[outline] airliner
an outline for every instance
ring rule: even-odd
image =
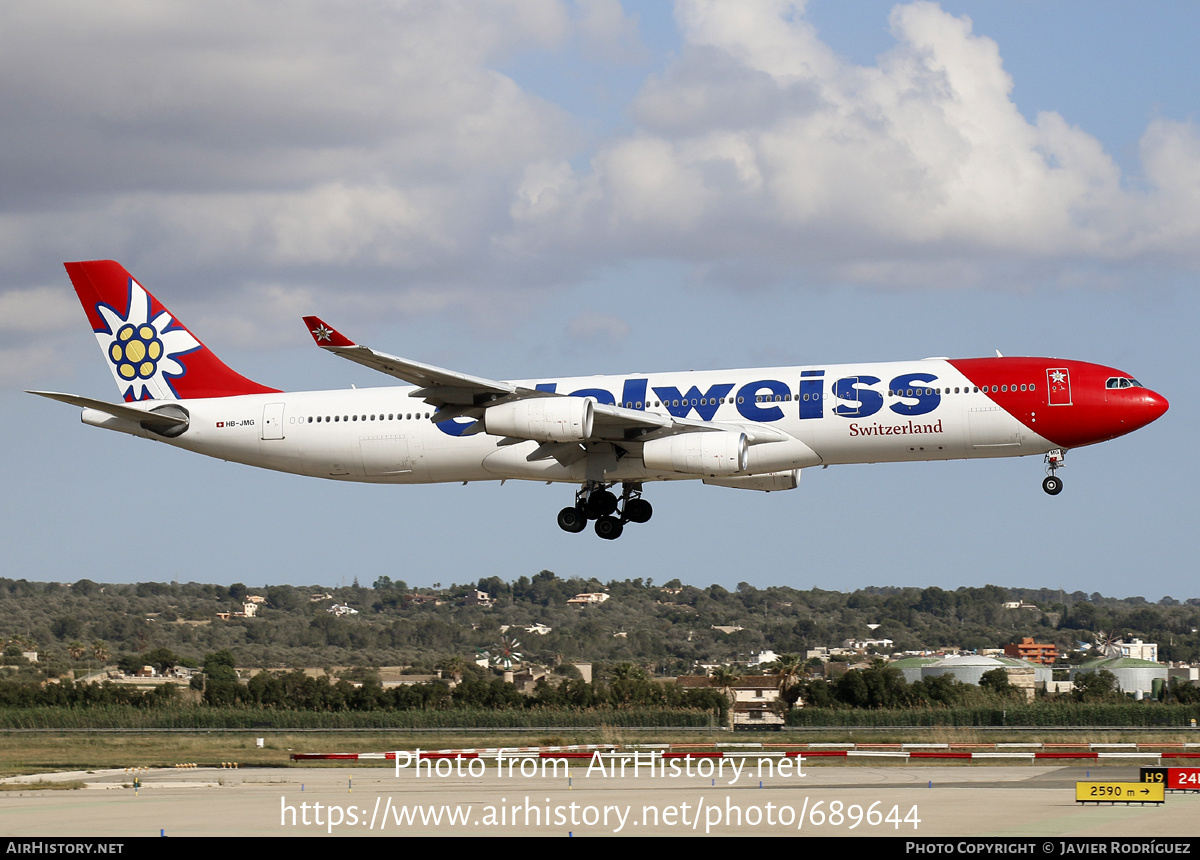
[[[1081,361],[1034,357],[934,358],[911,361],[503,381],[474,376],[379,352],[356,343],[315,315],[303,319],[319,348],[400,380],[408,385],[348,390],[284,392],[251,381],[226,366],[116,261],[87,261],[64,264],[123,399],[118,403],[58,392],[28,392],[82,408],[82,422],[214,457],[272,470],[342,481],[411,484],[515,479],[577,485],[573,503],[558,513],[558,525],[567,532],[580,533],[592,522],[600,538],[615,540],[629,523],[646,523],[654,512],[642,489],[651,481],[698,480],[707,485],[769,492],[795,489],[805,468],[841,464],[944,460],[1042,455],[1046,468],[1043,490],[1056,496],[1064,486],[1057,474],[1067,450],[1123,436],[1164,415],[1169,402],[1124,371]]]

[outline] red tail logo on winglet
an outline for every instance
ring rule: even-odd
[[[246,378],[229,368],[130,275],[119,263],[112,261],[84,261],[64,264],[120,391],[125,401],[194,399],[277,392]]]

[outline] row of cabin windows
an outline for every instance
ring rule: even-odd
[[[888,390],[888,395],[909,397],[936,394],[941,395],[988,392],[989,387],[964,387],[925,389],[927,388]],[[754,399],[754,403],[802,401],[829,399],[831,395],[826,392],[818,394],[757,395]],[[689,405],[696,406],[715,405],[726,402],[730,404],[746,402],[743,397],[725,399],[707,398],[692,399]],[[1037,387],[1033,384],[990,386],[990,392],[1035,391]],[[688,405],[688,401],[673,400],[662,402],[664,406],[673,407]],[[626,408],[642,408],[642,403],[640,401],[623,403]],[[654,406],[659,407],[661,402],[655,401]]]
[[[979,393],[981,389],[977,387],[948,387],[933,389],[910,389],[888,390],[888,395],[909,397],[935,394],[944,395],[964,393]],[[805,401],[830,398],[828,393],[817,394],[791,395],[756,395],[755,403]],[[396,420],[429,419],[432,415],[428,413],[398,413],[361,415],[361,421]],[[360,421],[360,415],[347,416],[318,416],[300,420],[309,423],[326,423]],[[1027,391],[1036,391],[1036,386],[1032,384],[1012,385],[990,386],[990,392]],[[726,401],[718,398],[692,398],[690,405],[695,406],[717,405]],[[1113,382],[1130,383],[1140,387],[1136,381],[1117,378],[1108,380],[1107,388],[1130,387],[1129,385],[1114,385]],[[642,409],[642,401],[623,403],[625,408]],[[688,401],[672,400],[664,404],[671,407],[688,405]],[[744,397],[728,397],[727,402],[731,404],[746,402]],[[660,407],[660,401],[654,401],[654,407]],[[982,391],[988,393],[988,386],[983,386]]]
[[[430,419],[431,413],[427,412],[422,415],[422,413],[399,413],[379,414],[343,416],[321,416],[300,418],[301,423],[328,423],[357,421],[394,420]]]

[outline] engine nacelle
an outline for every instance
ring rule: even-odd
[[[489,407],[485,410],[483,419],[485,430],[489,434],[541,441],[582,442],[592,435],[594,413],[593,400],[580,397],[532,397]]]
[[[768,492],[789,490],[797,488],[802,472],[798,469],[761,474],[720,478],[707,478],[703,480],[704,484],[724,487],[746,489]]]
[[[772,473],[784,474],[796,469],[818,465],[822,462],[820,456],[807,445],[794,437],[783,440],[753,445],[750,450],[748,470],[757,475]]]
[[[746,470],[749,460],[746,434],[729,431],[715,432],[691,432],[648,441],[643,446],[643,462],[648,469],[702,476],[732,475]]]

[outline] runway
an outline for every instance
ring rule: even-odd
[[[1074,785],[1079,780],[1137,781],[1137,767],[909,766],[881,767],[803,766],[800,773],[758,773],[748,761],[741,772],[611,773],[576,765],[568,772],[510,773],[492,763],[474,775],[358,767],[154,770],[139,773],[140,789],[132,788],[133,774],[122,771],[75,772],[24,778],[32,780],[83,781],[85,789],[0,792],[0,832],[7,836],[149,837],[154,836],[566,836],[731,835],[736,836],[993,837],[1036,840],[1052,837],[1190,837],[1200,834],[1200,794],[1170,793],[1163,805],[1083,805],[1075,803]]]

